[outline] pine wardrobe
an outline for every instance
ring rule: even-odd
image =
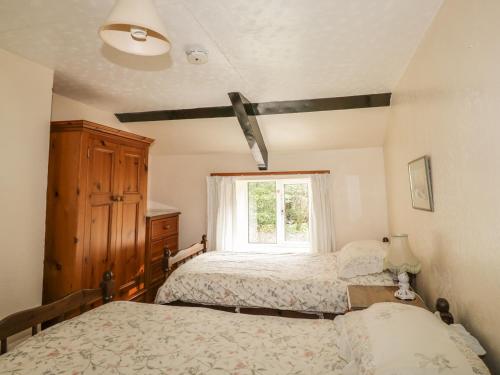
[[[104,271],[112,270],[115,275],[116,299],[140,301],[144,300],[147,292],[145,262],[145,239],[147,192],[148,152],[152,139],[86,121],[72,121],[52,122],[51,127],[47,195],[45,256],[44,264],[43,303],[51,302],[77,290],[98,287]]]

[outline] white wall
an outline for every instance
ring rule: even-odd
[[[111,112],[103,111],[75,100],[57,94],[53,94],[51,120],[54,121],[77,120],[85,120],[112,127],[122,130],[127,130]]]
[[[0,49],[0,125],[2,130],[0,153],[0,189],[2,196],[0,215],[0,318],[18,310],[41,304],[45,229],[46,192],[48,161],[49,136],[53,75],[53,71]]]
[[[409,232],[411,244],[423,265],[417,281],[429,307],[439,295],[448,298],[456,318],[478,337],[489,353],[488,362],[494,373],[500,373],[500,325],[498,319],[500,308],[500,105],[500,45],[499,41],[500,29],[500,0],[471,1],[467,0],[446,0],[393,95],[389,126],[385,147],[390,225],[391,232]],[[409,192],[407,162],[426,154],[431,156],[435,202],[435,213],[412,210]]]
[[[360,149],[321,151],[287,154],[269,154],[270,170],[278,171],[297,170],[330,169],[333,175],[334,187],[334,217],[336,228],[337,248],[349,241],[359,239],[380,239],[387,234],[387,221],[383,153],[381,148]],[[152,154],[150,161],[150,200],[179,208],[182,213],[180,221],[181,246],[185,247],[199,240],[206,231],[206,176],[213,172],[231,172],[256,171],[256,165],[250,154],[165,155]]]
[[[298,113],[279,114],[258,116],[258,122],[267,147],[271,152],[278,153],[304,152],[317,150],[350,149],[373,147],[382,147],[390,108],[385,107],[338,110]],[[236,117],[224,117],[226,118],[191,119],[129,123],[125,124],[130,131],[156,139],[151,152],[155,154],[185,155],[223,153],[248,153],[248,145]]]

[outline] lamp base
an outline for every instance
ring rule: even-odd
[[[398,274],[399,285],[399,289],[395,292],[394,296],[399,299],[404,300],[413,300],[417,297],[416,296],[414,292],[410,290],[409,279],[409,275],[405,272],[403,272]]]

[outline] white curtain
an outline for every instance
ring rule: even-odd
[[[311,176],[311,195],[312,199],[311,220],[311,247],[313,252],[322,253],[326,253],[335,251],[335,235],[332,211],[332,200],[331,196],[332,184],[332,178],[330,174],[315,174]]]
[[[230,251],[234,251],[234,241],[236,230],[236,194],[235,177],[211,176],[207,178],[207,198],[208,228],[207,232],[208,238],[208,246],[209,250]]]

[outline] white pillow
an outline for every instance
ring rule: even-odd
[[[338,255],[338,270],[340,278],[349,278],[382,272],[384,268],[384,259],[387,253],[388,245],[382,242],[374,240],[365,240],[363,241],[356,241],[346,244],[340,251]]]
[[[479,356],[483,356],[487,354],[486,350],[482,346],[478,340],[471,334],[460,324],[452,324],[448,326],[448,327],[458,334],[466,344],[473,352]]]
[[[473,352],[479,356],[483,356],[487,354],[486,350],[482,346],[478,340],[471,334],[467,331],[463,325],[459,324],[451,324],[447,326],[461,337],[464,342]],[[441,319],[439,311],[436,311],[434,314],[440,321]]]
[[[393,375],[397,374],[416,375],[483,375],[490,374],[483,362],[465,344],[459,335],[447,327],[445,323],[436,319],[432,313],[419,307],[397,303],[377,303],[365,310],[352,312],[336,318],[335,322],[340,325],[341,337],[341,356],[349,363],[343,371],[344,375],[350,374],[367,375]]]

